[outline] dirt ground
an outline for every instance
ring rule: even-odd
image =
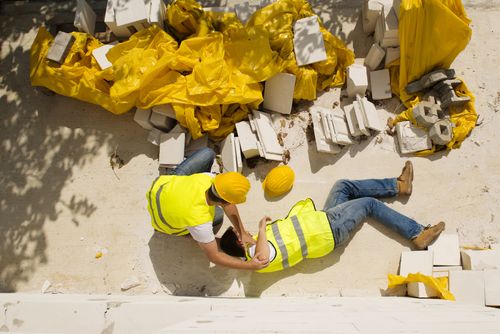
[[[410,243],[373,221],[366,222],[347,245],[340,247],[327,257],[305,261],[290,270],[273,274],[261,274],[224,269],[210,264],[194,241],[185,237],[171,237],[153,232],[146,206],[146,192],[158,173],[157,148],[146,141],[147,133],[133,121],[132,112],[118,117],[96,106],[61,96],[47,96],[32,88],[29,81],[29,50],[37,30],[61,3],[47,2],[40,14],[28,13],[11,15],[5,12],[1,15],[0,112],[0,291],[39,292],[46,279],[52,283],[47,292],[94,294],[163,294],[209,296],[361,296],[385,294],[388,273],[397,273],[401,251],[409,249]],[[497,62],[500,54],[500,2],[483,0],[464,2],[474,32],[469,44],[452,65],[477,97],[475,105],[480,117],[479,124],[459,149],[422,158],[410,157],[415,167],[414,194],[408,199],[386,201],[389,206],[427,225],[445,220],[448,233],[458,232],[461,244],[483,246],[500,241],[500,161],[498,131],[500,127],[500,73]],[[297,200],[310,196],[321,208],[331,186],[339,178],[397,177],[405,160],[395,149],[393,138],[382,133],[345,149],[337,156],[317,153],[314,142],[308,142],[300,121],[291,130],[286,142],[291,148],[290,166],[296,171],[296,181],[292,191],[279,200],[269,200],[264,197],[260,183],[274,163],[261,162],[253,170],[245,166],[244,173],[252,183],[247,202],[239,206],[241,217],[250,231],[256,231],[258,221],[264,213],[274,218],[283,217]],[[322,0],[310,2],[332,33],[345,41],[358,57],[365,57],[372,38],[364,36],[359,18],[361,1],[336,1]],[[125,292],[120,291],[120,283],[134,276],[142,285]],[[110,156],[116,151],[126,164],[114,173],[110,166]],[[394,99],[388,103],[389,115],[399,103]],[[99,250],[104,254],[101,258],[94,257]]]

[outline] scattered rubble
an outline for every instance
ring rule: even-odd
[[[134,276],[128,278],[124,281],[121,283],[120,287],[122,291],[126,291],[138,286],[142,285],[141,284],[138,278]]]

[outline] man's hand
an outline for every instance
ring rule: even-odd
[[[254,256],[248,263],[250,265],[250,269],[255,270],[259,270],[264,268],[268,266],[269,264],[269,259],[267,258],[264,260],[259,259],[260,255],[260,253],[256,253]]]
[[[265,216],[260,220],[259,225],[259,229],[265,229],[265,226],[266,228],[268,222],[272,220],[269,216]]]
[[[247,244],[254,245],[256,242],[252,237],[247,231],[243,231],[243,232],[241,235],[237,233],[238,237],[238,239],[241,245],[246,247]]]

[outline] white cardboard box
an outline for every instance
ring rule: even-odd
[[[384,70],[374,71],[370,72],[370,87],[372,94],[372,100],[380,100],[392,98],[392,94],[390,82],[390,75],[388,69],[382,69]]]
[[[366,67],[363,65],[354,63],[347,68],[347,85],[346,92],[349,97],[354,97],[358,94],[364,96],[366,92],[368,85],[368,79]]]
[[[256,134],[251,130],[250,122],[242,121],[235,124],[242,152],[246,159],[252,158],[258,156],[259,156],[259,152],[257,144],[258,140]]]
[[[161,167],[175,167],[183,161],[184,157],[185,140],[186,134],[182,132],[183,133],[162,133],[160,137],[160,142],[159,163]]]
[[[151,110],[147,110],[139,108],[136,108],[136,110],[134,116],[134,121],[140,125],[142,127],[147,130],[152,130],[154,127],[152,123],[150,122]]]
[[[485,305],[485,291],[483,271],[461,270],[463,271],[450,271],[449,282],[450,292],[454,295],[457,302],[469,303],[470,304]]]
[[[485,270],[484,273],[485,295],[485,304],[488,306],[500,306],[500,270]]]
[[[436,240],[433,244],[429,245],[428,249],[433,251],[434,257],[433,263],[436,267],[438,265],[451,266],[457,266],[461,265],[460,257],[459,240],[457,234],[448,234],[442,233]]]
[[[294,89],[295,85],[296,77],[294,74],[284,73],[278,73],[267,80],[265,84],[264,99],[263,105],[264,109],[285,114],[290,114],[292,109]]]
[[[427,131],[424,130],[411,125],[410,121],[404,121],[396,124],[396,129],[397,137],[401,154],[405,154],[412,153],[432,148],[432,143]]]
[[[463,268],[466,270],[491,270],[500,269],[500,251],[496,250],[462,250],[461,255]]]
[[[306,65],[322,61],[327,59],[326,48],[325,50],[323,35],[322,35],[318,21],[318,17],[314,15],[309,17],[297,20],[294,25],[294,40],[293,38],[295,55],[298,66]]]

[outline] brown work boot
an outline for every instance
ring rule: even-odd
[[[430,225],[426,226],[418,236],[413,239],[412,240],[413,244],[415,245],[417,249],[422,250],[426,249],[433,241],[437,239],[437,238],[445,228],[445,223],[443,222],[439,222],[439,223],[431,227]]]
[[[413,171],[413,166],[410,160],[406,161],[406,162],[401,174],[397,179],[398,189],[398,194],[403,195],[411,195],[412,191]]]

